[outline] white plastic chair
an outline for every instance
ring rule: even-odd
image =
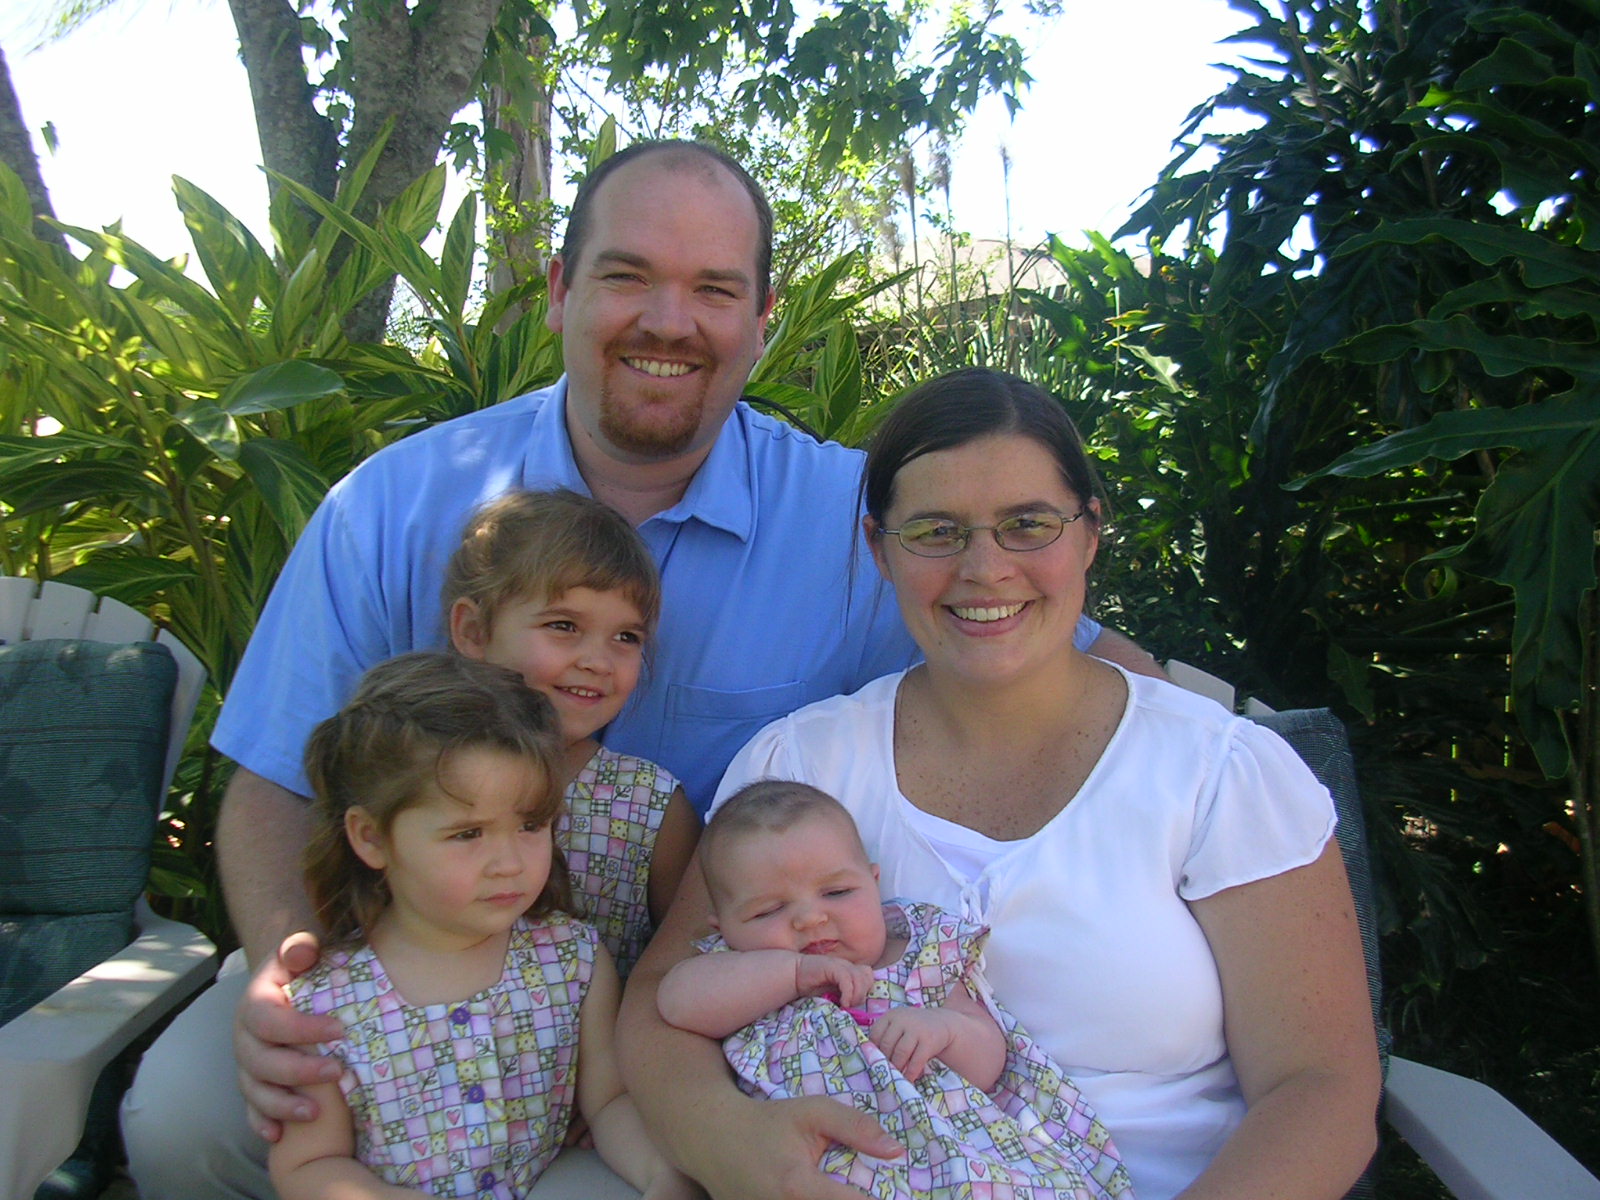
[[[192,927],[157,916],[142,897],[135,908],[136,940],[0,1028],[0,1184],[9,1200],[30,1200],[38,1185],[73,1152],[81,1137],[92,1090],[103,1069],[129,1044],[205,985],[217,969],[215,945]],[[152,639],[152,622],[126,604],[71,586],[16,577],[0,577],[0,641],[9,642],[63,637],[124,644]],[[163,795],[176,769],[205,677],[204,668],[192,652],[164,630],[153,639],[170,650],[178,668],[163,781]]]
[[[1480,1082],[1391,1055],[1385,1087],[1384,1117],[1457,1200],[1529,1200],[1537,1196],[1569,1200],[1600,1200],[1600,1181],[1503,1095]],[[1220,678],[1175,659],[1164,665],[1171,679],[1184,688],[1215,700],[1231,711],[1237,711],[1235,687]],[[1245,716],[1260,716],[1275,711],[1252,697],[1242,707]]]

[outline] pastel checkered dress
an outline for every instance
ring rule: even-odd
[[[984,1200],[1132,1200],[1131,1182],[1107,1133],[1075,1086],[1008,1014],[990,1005],[1008,1039],[1008,1056],[994,1092],[988,1095],[935,1058],[915,1085],[896,1069],[853,1017],[828,999],[803,997],[723,1040],[724,1051],[746,1093],[768,1099],[827,1094],[874,1116],[908,1151],[902,1159],[878,1160],[841,1145],[830,1146],[820,1161],[823,1171],[882,1200],[923,1200],[927,1197]],[[959,985],[978,995],[973,979],[987,930],[927,904],[891,900],[883,906],[890,933],[908,939],[901,959],[877,971],[865,1005],[868,1017],[900,1005],[937,1006]],[[703,948],[725,948],[718,938],[708,938]]]
[[[679,781],[667,771],[648,760],[600,747],[568,786],[564,794],[565,810],[557,819],[554,836],[568,863],[577,916],[595,926],[615,963],[620,978],[626,979],[654,929],[648,909],[648,882],[653,848],[669,801]]]
[[[339,1084],[354,1119],[357,1158],[387,1182],[450,1197],[521,1200],[561,1147],[575,1102],[579,1012],[592,975],[597,937],[592,927],[559,913],[534,924],[522,919],[514,926],[501,981],[460,1003],[411,1006],[398,994],[370,947],[333,952],[289,987],[294,1005],[303,1012],[338,1016],[346,1028],[346,1038],[320,1048],[347,1066]]]

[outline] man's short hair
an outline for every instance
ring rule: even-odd
[[[661,139],[637,142],[609,157],[592,170],[579,186],[569,217],[560,256],[569,272],[575,268],[589,235],[593,203],[600,187],[610,175],[631,161],[653,154],[669,155],[671,161],[682,162],[698,157],[716,164],[731,173],[752,200],[758,220],[758,242],[756,260],[757,304],[764,307],[771,290],[774,221],[771,207],[761,187],[739,163],[719,148],[702,142],[679,139]]]

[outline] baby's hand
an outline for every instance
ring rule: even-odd
[[[868,1031],[868,1038],[877,1045],[908,1080],[915,1082],[924,1072],[930,1059],[943,1053],[953,1042],[959,1026],[954,1016],[938,1008],[896,1007],[878,1016]]]
[[[829,955],[798,954],[796,964],[796,989],[799,996],[814,996],[829,993],[836,994],[838,1004],[842,1007],[858,1006],[862,1003],[873,980],[872,968]]]

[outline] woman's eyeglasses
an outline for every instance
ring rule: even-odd
[[[1076,514],[1069,516],[1046,510],[1023,513],[989,526],[964,526],[944,518],[920,518],[905,522],[899,529],[881,529],[881,534],[895,536],[906,550],[918,556],[934,558],[956,555],[965,549],[973,533],[989,529],[999,546],[1010,551],[1025,552],[1043,549],[1060,538],[1066,526],[1080,519],[1088,509],[1081,507]]]

